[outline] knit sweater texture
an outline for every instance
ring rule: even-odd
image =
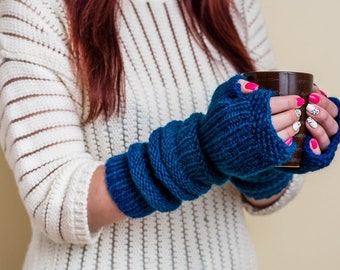
[[[94,233],[90,233],[87,220],[87,200],[90,181],[94,171],[110,157],[126,152],[130,145],[137,142],[146,142],[153,131],[173,120],[184,120],[194,112],[205,113],[213,92],[217,86],[235,74],[234,68],[205,41],[216,61],[210,60],[190,35],[181,16],[178,0],[122,0],[122,14],[119,24],[121,44],[126,74],[126,113],[118,120],[113,118],[106,122],[98,120],[84,127],[80,124],[89,109],[88,104],[83,105],[82,95],[73,72],[69,48],[69,33],[63,1],[1,0],[0,8],[0,144],[9,165],[13,171],[20,195],[30,218],[32,229],[32,238],[23,268],[31,270],[48,269],[149,269],[169,269],[248,270],[257,269],[255,253],[246,227],[243,206],[252,214],[267,214],[277,210],[289,202],[301,188],[302,178],[296,175],[284,195],[273,205],[259,211],[244,203],[238,190],[229,182],[221,187],[214,187],[198,199],[184,203],[176,210],[169,213],[154,213],[144,218],[127,220],[105,227]],[[241,38],[255,61],[258,69],[274,69],[274,62],[258,0],[234,0],[231,6],[232,16]]]

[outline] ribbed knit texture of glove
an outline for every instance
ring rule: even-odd
[[[213,184],[222,185],[230,176],[245,177],[285,162],[293,155],[295,148],[286,145],[277,135],[271,123],[269,100],[273,93],[266,90],[256,91],[248,96],[243,94],[238,80],[245,77],[237,75],[219,86],[214,94],[206,115],[195,113],[184,121],[172,121],[164,127],[158,128],[150,135],[149,142],[132,144],[126,153],[112,157],[106,163],[106,182],[111,196],[121,211],[129,217],[143,217],[155,211],[166,212],[174,210],[179,207],[183,200],[192,200],[207,192]]]
[[[207,113],[201,120],[202,124],[199,130],[199,137],[204,139],[205,143],[201,145],[204,153],[210,160],[211,164],[217,168],[222,173],[239,178],[247,177],[253,174],[284,163],[290,159],[296,149],[296,143],[288,147],[277,134],[271,122],[271,117],[270,98],[275,95],[273,91],[260,89],[251,94],[246,95],[241,92],[240,85],[233,91],[227,91],[229,84],[233,81],[228,81],[218,87],[213,96]]]
[[[145,216],[152,213],[156,210],[163,212],[167,212],[172,211],[179,207],[183,200],[193,200],[205,193],[211,188],[212,184],[222,185],[228,180],[228,176],[222,174],[211,168],[201,150],[200,143],[197,136],[197,125],[203,114],[196,113],[184,121],[173,121],[164,127],[156,129],[151,135],[149,139],[149,143],[135,143],[130,146],[127,153],[111,157],[106,163],[106,180],[108,188],[112,198],[122,212],[128,216],[136,218]]]
[[[292,173],[283,172],[276,169],[277,168],[272,168],[250,176],[241,179],[234,177],[231,178],[231,182],[237,187],[239,191],[245,195],[246,197],[251,198],[258,200],[263,199],[267,199],[281,192],[285,188],[287,187],[292,179],[293,175]]]

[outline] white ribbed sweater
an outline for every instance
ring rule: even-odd
[[[105,123],[98,121],[83,128],[79,124],[88,107],[82,108],[81,92],[76,85],[70,62],[67,23],[62,0],[45,1],[29,0],[0,0],[0,141],[7,160],[14,173],[20,194],[32,223],[32,239],[25,262],[24,269],[179,269],[230,269],[245,270],[256,269],[256,260],[244,220],[241,196],[237,190],[229,184],[222,187],[215,187],[207,194],[195,201],[184,203],[179,210],[168,214],[155,214],[143,219],[129,220],[103,228],[97,234],[90,234],[87,222],[87,200],[89,183],[94,170],[109,157],[125,151],[132,142],[147,141],[152,130],[174,119],[184,119],[195,111],[205,112],[211,95],[216,86],[234,74],[235,70],[212,49],[213,54],[220,62],[211,62],[188,33],[180,14],[177,0],[123,0],[120,35],[126,73],[127,109],[123,118]],[[274,65],[263,21],[257,0],[237,0],[232,5],[232,15],[240,35],[260,69],[272,69]],[[269,213],[279,208],[290,200],[299,189],[301,181],[295,178],[287,192],[276,204],[258,213]],[[250,212],[256,212],[248,206]]]

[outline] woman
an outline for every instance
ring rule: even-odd
[[[304,104],[299,96],[273,97],[270,91],[263,90],[236,73],[256,69],[274,69],[273,59],[257,1],[179,1],[175,0],[73,1],[17,1],[3,0],[0,4],[0,42],[1,46],[0,85],[1,146],[15,177],[32,225],[32,238],[23,269],[256,269],[256,260],[246,227],[242,207],[243,203],[251,213],[264,214],[279,209],[295,196],[302,184],[301,176],[277,170],[275,166],[289,159],[296,148],[291,139],[298,131],[295,127],[299,120],[296,110]],[[305,147],[304,163],[297,173],[301,174],[323,168],[332,161],[339,140],[338,123],[339,100],[328,98],[316,87],[309,100],[318,114],[309,113],[313,125],[306,124],[312,135]]]

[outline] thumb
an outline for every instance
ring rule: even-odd
[[[249,94],[258,89],[259,87],[259,85],[253,82],[245,81],[247,80],[240,79],[239,82],[241,85],[241,91],[245,94]]]

